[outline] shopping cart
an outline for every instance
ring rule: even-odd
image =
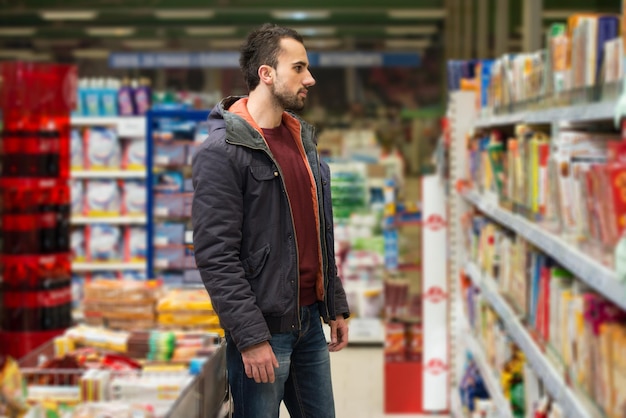
[[[159,414],[159,418],[220,418],[231,417],[231,404],[226,372],[225,341],[220,340],[212,354],[203,364],[200,372],[191,379],[164,414]],[[19,361],[20,369],[29,388],[29,396],[37,397],[36,389],[40,386],[54,387],[59,398],[75,399],[79,398],[79,382],[86,370],[81,368],[67,368],[43,369],[39,366],[55,356],[54,343],[50,341],[25,356]],[[112,376],[118,377],[126,373],[142,373],[135,371],[113,371]],[[36,392],[30,394],[32,388]]]

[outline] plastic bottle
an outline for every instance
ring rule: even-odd
[[[131,116],[135,114],[132,91],[129,78],[124,78],[118,91],[118,111],[120,116]]]
[[[139,84],[134,90],[134,95],[136,107],[136,111],[138,115],[145,115],[150,108],[151,104],[151,92],[150,83],[147,78],[142,78],[139,80]]]

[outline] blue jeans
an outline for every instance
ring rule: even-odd
[[[323,331],[318,306],[316,304],[300,308],[302,330],[293,332],[274,334],[269,342],[279,363],[279,368],[275,370],[275,383],[258,383],[246,376],[241,356],[231,337],[227,333],[227,365],[229,382],[233,399],[234,418],[279,418],[280,402],[283,401],[292,418],[334,418],[335,414],[330,365],[330,358],[326,340]]]

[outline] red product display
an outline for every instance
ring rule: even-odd
[[[2,279],[0,286],[0,341],[0,353],[19,358],[65,330],[71,323],[71,267],[69,255],[69,220],[71,207],[69,181],[70,112],[75,108],[77,73],[75,66],[51,64],[16,62],[0,62],[0,76],[3,82],[0,88],[0,105],[4,129],[0,146],[2,165],[0,176],[1,212],[3,246],[0,256]]]

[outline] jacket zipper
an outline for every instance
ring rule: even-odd
[[[279,173],[283,190],[287,198],[292,223],[293,235],[293,245],[295,246],[296,266],[297,281],[296,314],[298,325],[298,330],[302,329],[300,311],[300,286],[299,263],[299,256],[297,246],[297,238],[293,216],[293,212],[290,199],[284,183],[282,170],[270,151],[267,147],[255,147],[239,142],[233,142],[228,140],[228,137],[225,142],[235,145],[243,146],[248,148],[265,152],[276,167]]]

